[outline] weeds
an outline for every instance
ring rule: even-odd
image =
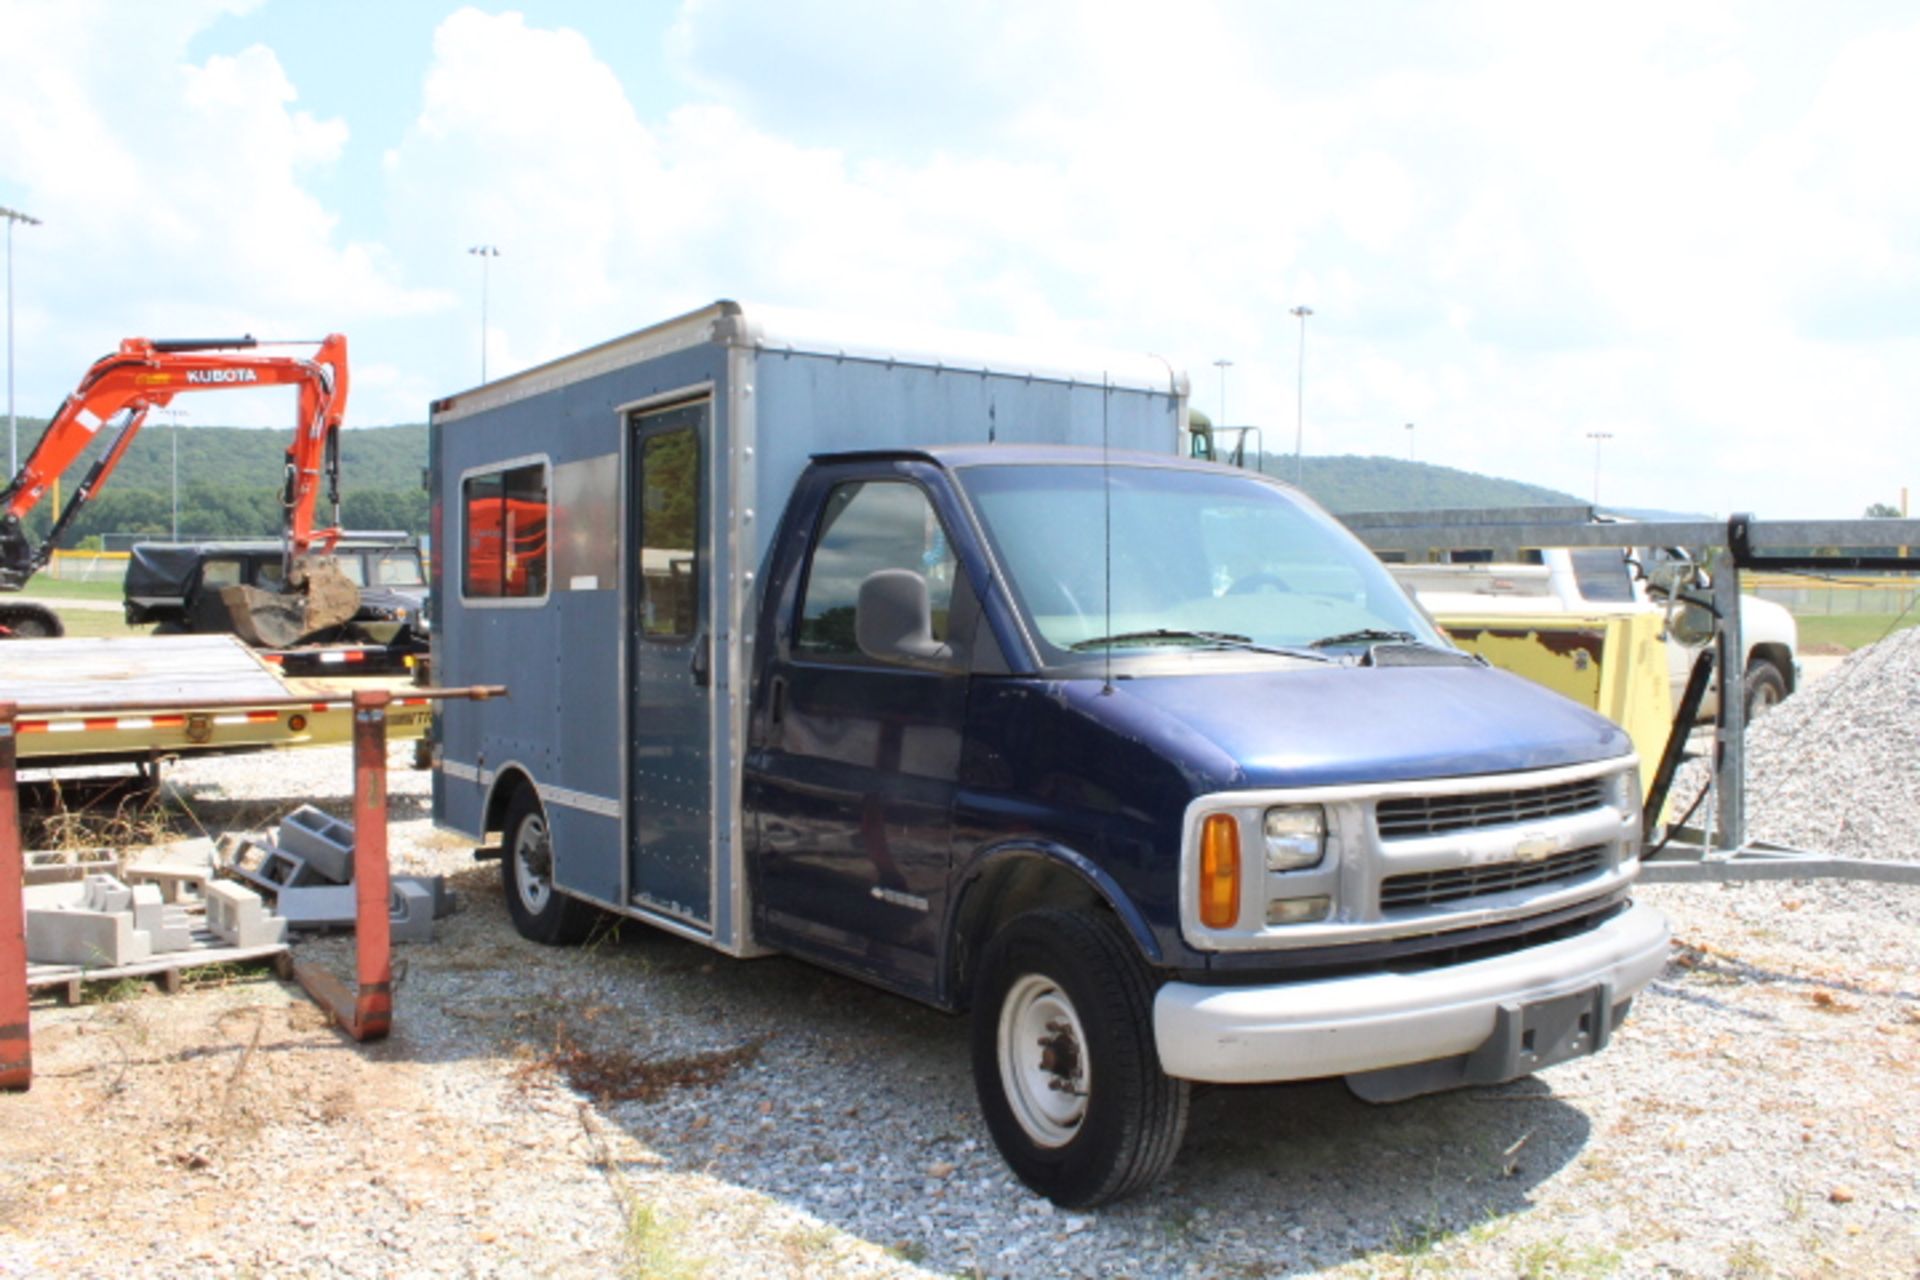
[[[635,1202],[627,1208],[627,1220],[622,1242],[626,1265],[625,1274],[650,1280],[692,1280],[706,1273],[705,1265],[681,1253],[676,1240],[677,1232],[647,1205]]]
[[[621,1049],[601,1050],[579,1045],[564,1029],[557,1032],[553,1049],[522,1067],[523,1076],[546,1069],[560,1075],[574,1089],[601,1104],[630,1101],[652,1102],[670,1090],[720,1083],[736,1069],[757,1060],[763,1041],[757,1039],[732,1048],[677,1056],[638,1054]]]
[[[696,1280],[707,1273],[706,1263],[682,1253],[678,1240],[679,1231],[641,1199],[621,1171],[599,1125],[595,1122],[590,1105],[580,1104],[578,1113],[582,1128],[623,1215],[621,1275],[641,1280]]]
[[[1431,1216],[1410,1230],[1397,1222],[1390,1230],[1387,1247],[1391,1252],[1402,1257],[1415,1258],[1430,1254],[1449,1233],[1436,1216]]]
[[[130,788],[124,780],[114,779],[115,785],[68,784],[56,778],[46,784],[45,803],[29,807],[24,837],[29,847],[63,855],[65,860],[78,861],[84,855],[160,844],[180,834],[176,826],[180,815],[170,807],[155,788],[144,784]]]
[[[1620,1250],[1598,1245],[1573,1245],[1560,1235],[1547,1240],[1535,1242],[1518,1248],[1513,1255],[1513,1263],[1520,1280],[1593,1280],[1613,1274],[1621,1264]]]

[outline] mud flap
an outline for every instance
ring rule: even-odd
[[[1504,1083],[1567,1060],[1597,1052],[1608,1044],[1612,1029],[1625,1017],[1630,1000],[1615,1005],[1611,983],[1539,1000],[1503,1002],[1497,1009],[1493,1031],[1472,1053],[1346,1076],[1348,1089],[1366,1102],[1385,1103],[1464,1086]]]

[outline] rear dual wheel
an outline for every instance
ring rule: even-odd
[[[1089,1208],[1132,1194],[1153,1182],[1171,1165],[1184,1135],[1190,1086],[1161,1072],[1152,1029],[1152,983],[1131,942],[1109,915],[1045,909],[1018,917],[992,939],[984,955],[972,1013],[972,1066],[985,1120],[1005,1160],[1026,1185],[1066,1208]]]

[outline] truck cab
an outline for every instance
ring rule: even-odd
[[[1511,1076],[1598,1045],[1664,958],[1665,930],[1651,911],[1627,903],[1639,848],[1638,784],[1632,754],[1612,725],[1455,651],[1370,556],[1304,498],[1240,470],[1064,450],[961,449],[820,458],[793,494],[759,615],[745,791],[755,928],[762,942],[972,1016],[983,1107],[1004,1153],[1026,1180],[1070,1202],[1104,1199],[1155,1173],[1189,1082],[1349,1076],[1362,1094],[1387,1098]],[[1503,1007],[1558,1022],[1530,1054],[1495,1030]],[[1113,1115],[1096,1084],[1110,1072],[1132,1098],[1164,1096],[1151,1117]],[[1131,1134],[1140,1148],[1118,1159],[1104,1149]],[[1329,975],[1365,959],[1373,979]]]

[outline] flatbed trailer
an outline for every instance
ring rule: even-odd
[[[11,640],[0,658],[0,700],[31,706],[87,706],[86,712],[23,712],[18,723],[19,765],[27,769],[127,764],[148,768],[168,758],[349,743],[352,739],[352,696],[355,689],[386,688],[395,695],[388,716],[389,739],[422,738],[431,718],[426,699],[407,696],[412,684],[408,676],[291,676],[231,635]],[[289,697],[307,697],[306,705],[285,706]]]

